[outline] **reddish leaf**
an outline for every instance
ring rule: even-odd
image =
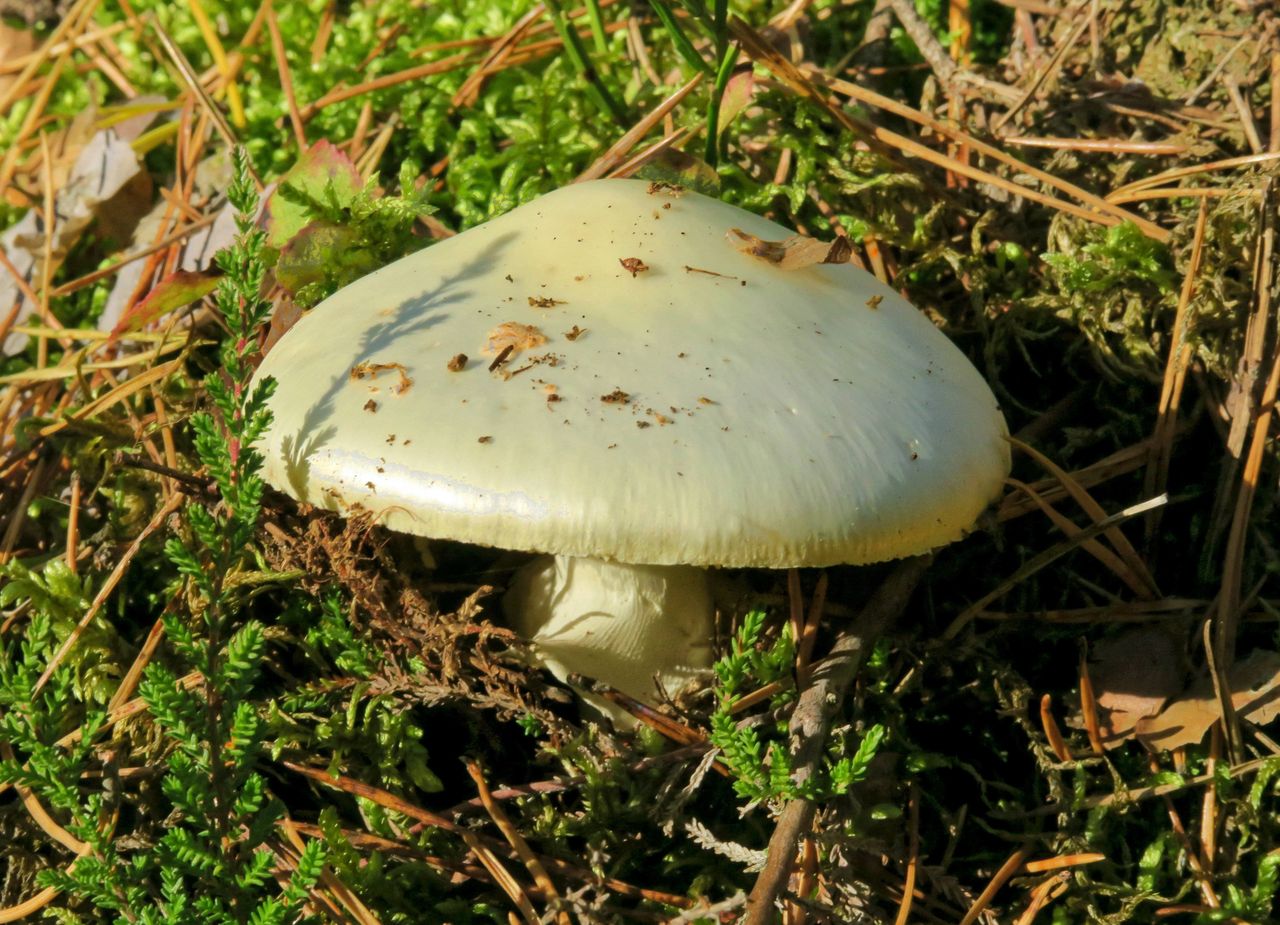
[[[116,338],[127,332],[138,330],[162,316],[210,294],[217,287],[221,274],[210,272],[195,272],[179,270],[162,279],[145,298],[128,309],[112,331],[112,339]]]
[[[266,224],[268,246],[280,251],[311,219],[304,206],[288,201],[281,193],[281,188],[286,186],[305,192],[315,199],[324,200],[330,187],[340,204],[349,204],[364,186],[364,182],[352,161],[343,152],[327,141],[322,140],[312,145],[283,177],[268,201]]]

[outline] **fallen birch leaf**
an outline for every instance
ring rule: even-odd
[[[1198,744],[1221,714],[1211,678],[1203,677],[1156,716],[1139,721],[1136,727],[1137,736],[1145,744],[1155,749],[1168,750],[1181,746]],[[1232,686],[1231,702],[1238,716],[1258,725],[1264,725],[1280,714],[1280,653],[1260,649],[1233,666],[1228,675]]]
[[[1160,628],[1145,627],[1132,629],[1093,646],[1089,670],[1096,696],[1103,747],[1116,747],[1129,738],[1140,721],[1156,715],[1169,699],[1177,695],[1183,688],[1182,652],[1178,643],[1171,634]]]

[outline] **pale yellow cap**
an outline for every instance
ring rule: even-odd
[[[734,227],[769,241],[787,238],[790,230],[718,200],[614,179],[570,186],[370,274],[318,305],[276,344],[258,372],[277,378],[273,425],[261,442],[268,480],[301,500],[335,510],[365,509],[393,530],[498,547],[635,563],[774,568],[872,562],[917,554],[960,538],[999,491],[1010,464],[1004,421],[990,388],[963,354],[899,294],[848,263],[786,270],[740,252],[725,236]],[[525,324],[524,342],[493,373],[487,369],[509,336]],[[461,353],[470,358],[459,372],[450,361]]]

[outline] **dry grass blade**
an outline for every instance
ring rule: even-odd
[[[480,62],[455,93],[451,101],[452,107],[472,106],[479,97],[485,78],[500,69],[501,65],[509,58],[517,44],[537,21],[546,14],[545,4],[538,3],[518,20],[491,48],[488,55]]]
[[[592,165],[576,177],[574,182],[581,182],[602,177],[614,171],[629,151],[655,127],[658,123],[678,106],[701,82],[704,75],[698,73],[642,118],[592,163]]]
[[[474,56],[470,53],[463,53],[380,77],[351,87],[336,88],[315,101],[302,108],[300,115],[304,122],[308,121],[322,109],[330,105],[390,87],[447,72],[465,64]]]
[[[1001,597],[1024,580],[1039,571],[1088,540],[1157,506],[1167,503],[1167,495],[1161,495],[1127,508],[1081,531],[1071,538],[1063,541],[1039,553],[956,617],[941,636],[942,641],[951,640],[962,630],[989,604]]]
[[[97,616],[103,606],[123,577],[130,564],[150,535],[162,526],[169,515],[175,512],[187,498],[181,493],[174,493],[156,513],[124,552],[82,618],[61,645],[33,686],[31,695],[33,699],[45,685],[90,624]]]
[[[187,3],[215,66],[223,78],[228,106],[231,112],[232,121],[238,129],[244,129],[247,124],[242,100],[234,74],[215,28],[204,9],[201,0],[187,0]],[[270,3],[267,3],[268,15],[270,15]]]
[[[1142,598],[1149,599],[1149,588],[1135,576],[1132,570],[1128,568],[1121,558],[1097,540],[1082,541],[1081,548],[1090,554],[1101,564],[1123,581],[1127,586]],[[1075,537],[1082,529],[1067,517],[1059,512],[1030,486],[1016,479],[1008,478],[1008,483],[1026,493],[1042,511],[1068,538]]]
[[[1003,139],[1006,144],[1061,150],[1068,150],[1117,154],[1126,153],[1156,156],[1175,156],[1187,153],[1191,148],[1189,144],[1173,142],[1146,142],[1114,138],[1100,139],[1078,138],[1040,137],[1007,137]]]
[[[304,121],[299,110],[288,63],[284,43],[273,7],[269,2],[264,5],[267,26],[270,36],[273,55],[281,84],[288,107],[289,116],[296,143],[300,151],[307,149],[307,142]]]
[[[210,119],[228,147],[234,148],[238,145],[238,141],[229,123],[204,87],[194,69],[178,45],[157,20],[152,16],[150,23],[167,55],[178,71],[182,81],[200,104],[206,114]],[[261,179],[253,174],[257,187],[262,188]],[[253,173],[251,164],[248,169]]]
[[[1164,491],[1167,485],[1177,420],[1188,367],[1193,351],[1190,335],[1192,324],[1189,307],[1194,293],[1201,262],[1208,214],[1207,202],[1202,199],[1197,217],[1190,256],[1177,306],[1155,424],[1151,440],[1152,454],[1144,479],[1144,494],[1149,496]],[[1149,548],[1155,537],[1163,513],[1156,509],[1146,519],[1146,539]]]
[[[1273,416],[1280,391],[1280,347],[1273,347],[1274,353],[1271,367],[1261,399],[1241,477],[1241,482],[1224,555],[1222,579],[1214,637],[1216,655],[1223,661],[1223,668],[1228,670],[1234,656],[1236,633],[1240,610],[1246,538]],[[1259,291],[1259,298],[1268,298],[1270,275],[1269,267],[1263,277],[1268,282],[1267,289]]]
[[[1106,201],[1114,203],[1118,198],[1155,187],[1159,187],[1192,176],[1271,162],[1280,159],[1280,151],[1270,151],[1259,154],[1253,154],[1223,159],[1216,161],[1171,169],[1130,183],[1117,188],[1106,196]]]
[[[63,420],[47,425],[38,432],[40,437],[48,437],[68,427],[71,423],[87,419],[120,402],[155,383],[166,379],[178,371],[185,360],[181,356],[158,366],[154,366],[120,384],[105,394],[87,403]]]
[[[1088,466],[1070,473],[1072,479],[1081,487],[1090,488],[1134,471],[1145,465],[1150,453],[1150,440],[1148,439],[1116,452]],[[1038,509],[1037,504],[1018,489],[1011,492],[1001,501],[996,513],[997,519],[1002,522],[1018,518]],[[1051,502],[1068,496],[1066,489],[1057,479],[1046,479],[1031,484],[1032,488],[1044,499]]]
[[[1014,437],[1009,437],[1013,446],[1028,455],[1058,481],[1070,496],[1096,524],[1107,518],[1106,512],[1099,503],[1094,500],[1085,487],[1045,455]],[[1105,530],[1103,535],[1132,573],[1130,579],[1138,582],[1147,589],[1145,593],[1139,592],[1144,598],[1153,599],[1161,596],[1155,580],[1144,561],[1118,527]]]

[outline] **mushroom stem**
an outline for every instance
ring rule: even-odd
[[[672,696],[713,661],[714,606],[706,571],[694,566],[633,565],[588,558],[543,555],[518,570],[503,604],[513,627],[531,643],[535,660],[562,681],[575,672],[603,682],[636,699],[655,705],[661,690]],[[603,698],[583,693],[589,702],[618,722],[626,723],[630,716]]]

